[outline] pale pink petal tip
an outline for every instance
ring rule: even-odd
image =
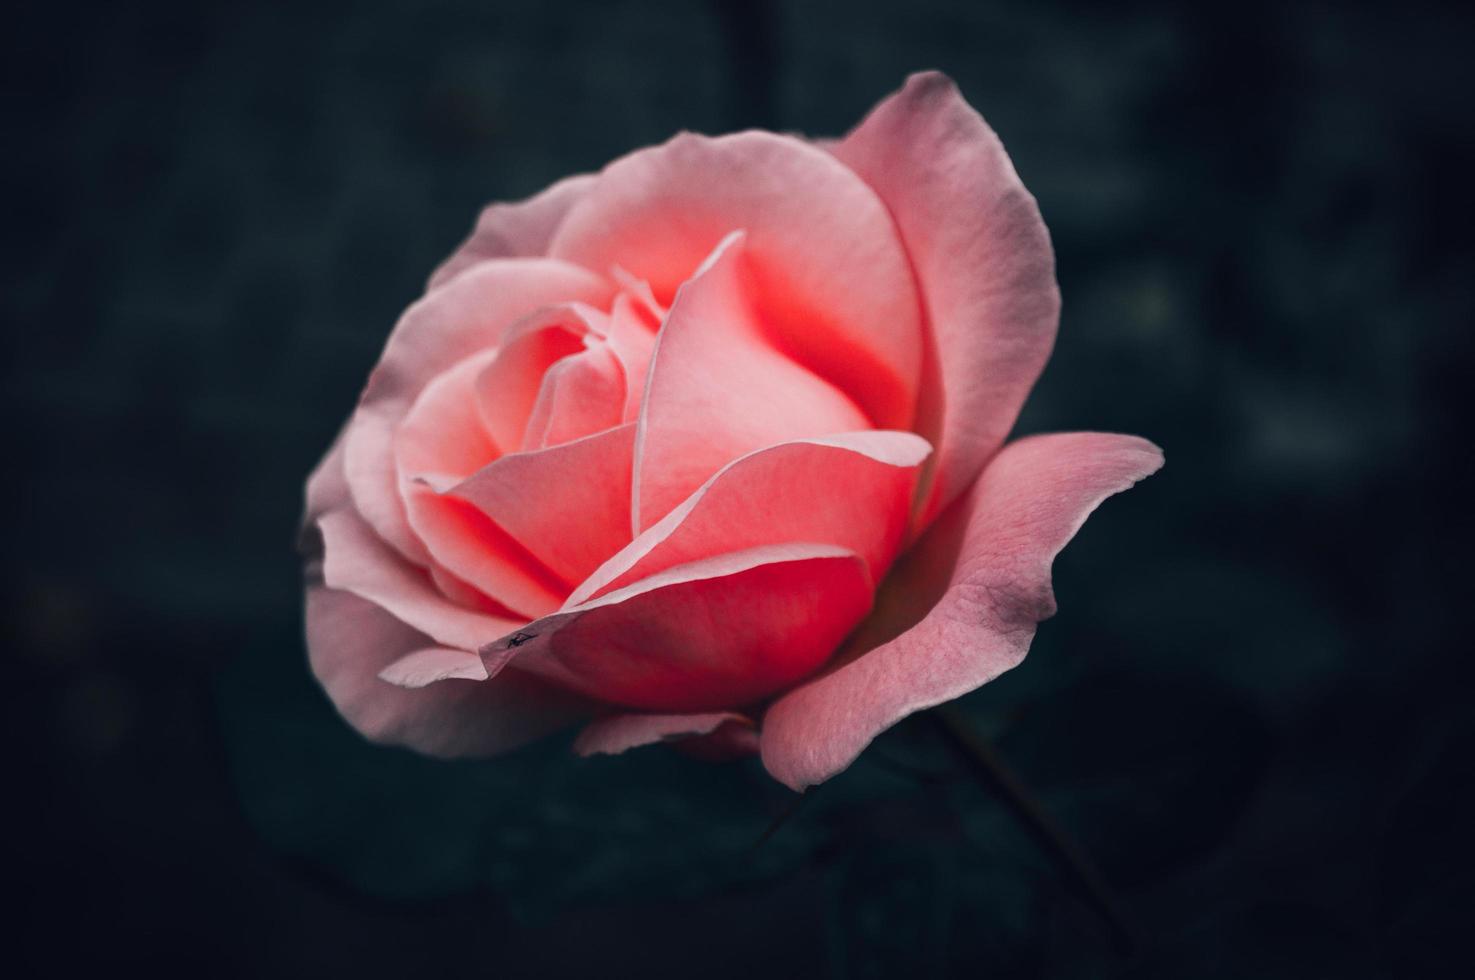
[[[618,754],[630,749],[653,744],[709,735],[730,723],[752,731],[752,720],[733,712],[713,712],[709,713],[672,715],[654,714],[624,714],[593,720],[583,728],[574,743],[574,751],[581,756],[600,754]]]
[[[762,721],[762,755],[767,770],[796,791],[824,780],[846,768],[875,736],[910,714],[964,695],[1017,665],[1026,654],[1037,623],[1056,611],[1049,577],[1052,560],[1099,503],[1156,471],[1164,460],[1158,447],[1138,437],[1095,433],[1074,433],[1033,437],[1010,444],[990,463],[974,486],[919,543],[906,568],[894,572],[887,588],[916,591],[942,567],[950,568],[941,598],[910,629],[882,631],[896,637],[791,690],[772,705]]]

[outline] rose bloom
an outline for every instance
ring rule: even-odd
[[[1136,436],[1069,432],[1003,443],[1054,342],[1060,304],[1048,231],[997,137],[945,76],[921,73],[876,108],[847,138],[825,144],[756,130],[715,138],[687,134],[618,159],[597,175],[569,177],[523,203],[492,205],[397,324],[349,422],[306,486],[307,634],[312,669],[343,716],[370,739],[440,756],[493,755],[573,724],[582,755],[677,739],[710,756],[759,751],[770,774],[797,790],[846,768],[875,736],[907,715],[977,689],[1024,659],[1037,622],[1053,614],[1050,562],[1099,503],[1160,467],[1161,451]]]

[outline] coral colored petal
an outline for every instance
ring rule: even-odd
[[[1034,437],[1010,444],[991,462],[969,494],[940,519],[918,545],[917,561],[910,563],[923,582],[900,580],[887,584],[911,595],[922,594],[947,568],[945,592],[917,623],[884,644],[851,659],[837,658],[838,666],[778,699],[764,716],[761,740],[765,767],[778,779],[796,790],[827,779],[848,766],[874,737],[909,714],[961,696],[1017,665],[1025,657],[1037,623],[1053,614],[1055,605],[1050,583],[1050,563],[1101,501],[1156,471],[1162,464],[1161,451],[1143,438],[1089,432]],[[900,620],[880,627],[893,634],[908,624]]]
[[[561,180],[533,197],[518,202],[497,202],[483,209],[470,236],[434,271],[426,287],[433,290],[466,269],[488,259],[544,256],[551,239],[570,207],[579,201],[596,180],[592,175],[578,175]]]
[[[409,525],[435,565],[497,603],[530,617],[546,612],[566,590],[526,550],[459,500],[446,500],[430,488],[464,479],[498,457],[498,450],[485,431],[475,400],[475,385],[497,350],[476,353],[434,379],[415,402],[396,433],[394,447],[402,497]]]
[[[662,146],[639,150],[607,166],[583,200],[570,211],[547,252],[605,274],[616,265],[651,284],[658,299],[667,302],[726,234],[741,228],[748,231],[755,299],[767,326],[796,359],[848,393],[882,427],[909,428],[913,418],[923,347],[919,297],[893,223],[873,189],[824,151],[792,137],[748,131],[715,139],[683,133]]]
[[[483,659],[497,662],[510,647],[516,649],[515,665],[602,700],[642,710],[665,712],[708,712],[750,703],[785,688],[819,668],[870,607],[872,585],[863,560],[844,549],[826,545],[796,544],[751,549],[672,568],[595,600],[536,621],[481,648]]]
[[[508,332],[494,357],[476,377],[471,404],[476,407],[489,434],[504,452],[514,452],[523,448],[531,416],[548,372],[558,363],[585,350],[585,337],[589,328],[579,311],[570,305],[545,309],[521,321]]]
[[[411,526],[428,551],[434,563],[508,610],[533,619],[560,606],[569,586],[539,561],[504,529],[471,504],[458,498],[437,494],[429,483],[414,483],[407,492],[406,504]]]
[[[510,325],[547,305],[576,301],[602,305],[612,293],[610,283],[582,268],[550,259],[500,259],[483,262],[454,277],[410,307],[398,321],[346,432],[345,470],[356,508],[382,537],[408,558],[424,564],[429,556],[409,526],[392,461],[393,434],[415,397],[434,377],[470,356],[497,345]]]
[[[864,557],[874,580],[880,581],[906,530],[917,469],[930,453],[928,442],[912,433],[871,430],[778,445],[758,450],[723,467],[686,500],[598,568],[570,596],[565,605],[575,606],[665,569],[713,555],[783,542],[810,541],[837,545]]]
[[[618,359],[603,341],[591,339],[593,345],[554,364],[543,377],[537,399],[529,415],[521,445],[524,450],[543,449],[609,429],[621,423],[626,401],[625,373]]]
[[[519,621],[470,610],[450,602],[439,593],[422,570],[414,567],[385,545],[361,519],[344,509],[324,514],[317,522],[324,541],[323,580],[329,587],[350,592],[381,606],[405,623],[442,644],[473,651],[519,625]]]
[[[643,398],[649,364],[655,347],[656,333],[648,323],[646,317],[629,297],[623,294],[616,298],[609,318],[606,343],[619,362],[625,378],[626,398],[620,421],[631,421],[637,419]]]
[[[513,668],[486,682],[439,683],[414,691],[381,681],[379,672],[414,651],[434,642],[371,602],[350,593],[315,585],[308,588],[306,603],[306,628],[311,668],[344,719],[373,742],[408,747],[437,757],[486,756],[509,750],[567,726],[590,713],[586,702]]]
[[[895,220],[910,256],[930,322],[931,349],[924,377],[917,430],[938,445],[931,495],[922,515],[924,524],[966,489],[1007,436],[1028,393],[1047,360],[1056,332],[1060,303],[1051,244],[1035,200],[1023,186],[997,136],[944,75],[927,73],[911,76],[901,91],[881,103],[858,127],[830,150],[878,191]]]
[[[548,449],[506,455],[444,492],[476,507],[522,544],[548,568],[568,582],[582,581],[603,561],[630,541],[630,490],[635,424],[627,423],[617,428]]]
[[[419,395],[395,432],[393,443],[394,457],[402,489],[417,477],[432,474],[459,478],[474,472],[504,452],[489,436],[476,405],[476,380],[497,353],[496,348],[474,354],[436,377]]]
[[[713,733],[724,724],[731,722],[752,727],[751,719],[733,712],[716,712],[712,713],[678,715],[624,714],[594,720],[585,725],[574,742],[573,749],[580,756],[599,754],[619,754],[630,749],[666,741],[674,741]]]
[[[742,234],[730,235],[680,291],[661,330],[651,362],[636,444],[635,529],[641,531],[658,521],[726,463],[757,448],[802,438],[870,428],[868,420],[845,395],[772,347],[763,336],[747,301]]]

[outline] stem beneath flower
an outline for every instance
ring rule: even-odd
[[[974,730],[962,715],[950,706],[938,706],[928,712],[949,744],[967,764],[975,777],[985,788],[999,795],[1037,841],[1077,886],[1081,896],[1108,924],[1120,952],[1130,956],[1140,947],[1136,934],[1102,875],[1087,854],[1063,829],[1009,767],[992,743]]]

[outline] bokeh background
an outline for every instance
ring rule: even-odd
[[[1472,889],[1469,532],[1472,261],[1472,15],[1437,4],[967,2],[295,2],[28,4],[7,16],[3,401],[7,425],[5,754],[11,975],[127,968],[202,976],[561,976],[1420,977],[1458,974]],[[447,765],[365,745],[339,722],[305,668],[293,540],[302,480],[346,414],[393,321],[487,200],[518,197],[684,128],[714,133],[752,125],[834,136],[916,68],[946,69],[1000,133],[1054,233],[1065,305],[1057,352],[1020,422],[1020,432],[1087,427],[1143,433],[1166,447],[1167,469],[1100,510],[1055,566],[1060,607],[1024,665],[960,705],[1102,868],[1142,936],[1126,956],[1058,870],[924,722],[905,723],[755,846],[793,798],[749,763],[713,767],[662,749],[577,761],[559,738],[508,760]]]

